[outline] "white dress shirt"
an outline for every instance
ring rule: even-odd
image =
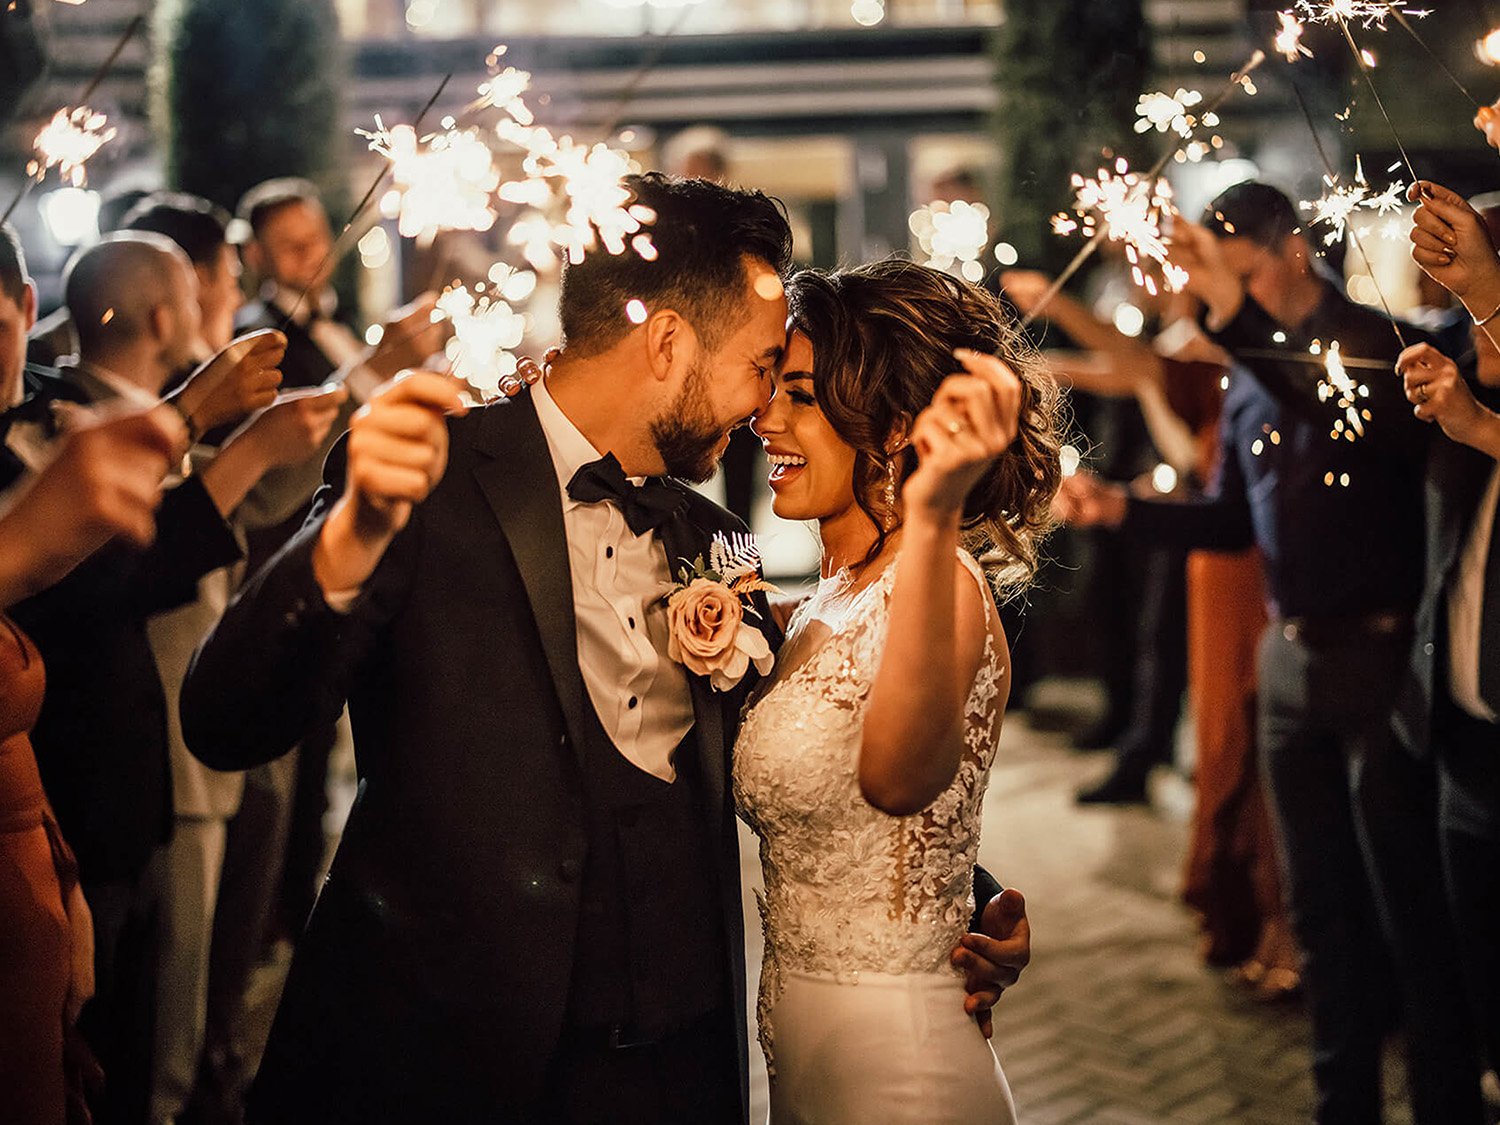
[[[667,657],[667,617],[662,598],[671,581],[666,550],[654,534],[634,535],[619,508],[608,502],[582,504],[568,497],[567,487],[577,470],[602,456],[553,401],[542,380],[530,390],[556,472],[562,505],[574,597],[579,663],[587,689],[603,726],[621,753],[639,768],[669,782],[676,777],[672,754],[691,728],[695,719],[686,671]]]
[[[1496,466],[1478,509],[1448,592],[1449,670],[1451,697],[1456,704],[1473,717],[1490,722],[1498,720],[1496,715],[1480,695],[1480,650],[1486,569],[1500,498],[1500,465]]]

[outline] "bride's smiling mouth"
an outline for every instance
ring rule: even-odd
[[[771,467],[768,479],[770,486],[774,489],[787,484],[794,478],[800,475],[807,465],[807,459],[798,454],[783,450],[767,447],[766,455]]]

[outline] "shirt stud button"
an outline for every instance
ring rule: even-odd
[[[633,711],[638,705],[639,699],[635,696],[631,696],[628,701],[627,707]]]
[[[1433,655],[1435,651],[1435,646],[1432,642],[1424,643],[1423,650],[1426,655]]]
[[[628,619],[629,628],[634,629],[636,628],[636,620],[632,615]]]
[[[611,545],[605,548],[605,555],[607,559],[612,559],[614,556],[614,549]]]

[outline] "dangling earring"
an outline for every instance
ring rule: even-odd
[[[884,492],[885,507],[893,523],[895,518],[897,499],[897,467],[895,458],[887,458],[887,479]]]

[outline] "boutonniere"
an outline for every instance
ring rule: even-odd
[[[746,614],[761,617],[749,598],[757,592],[780,592],[761,577],[761,556],[752,536],[738,534],[728,537],[718,532],[711,543],[706,563],[703,555],[690,562],[683,558],[679,578],[667,595],[669,637],[668,656],[695,674],[709,677],[713,690],[728,692],[746,676],[752,663],[761,674],[770,672],[774,659],[764,632],[745,621]]]

